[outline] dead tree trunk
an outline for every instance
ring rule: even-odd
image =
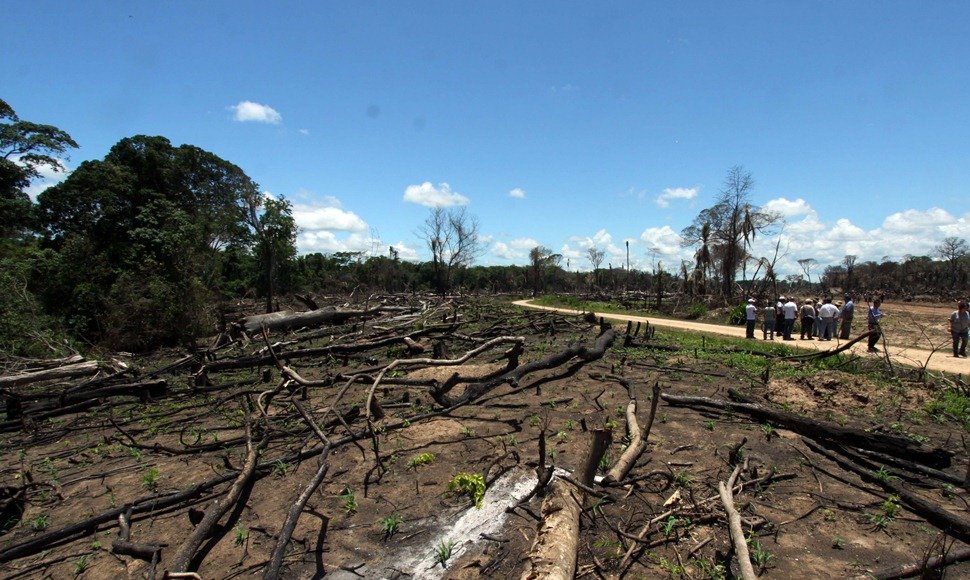
[[[580,493],[572,484],[557,478],[547,487],[548,493],[542,505],[542,520],[534,543],[529,555],[530,567],[522,576],[522,580],[571,580],[575,573],[579,540],[580,515],[582,499]]]

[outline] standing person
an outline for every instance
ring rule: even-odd
[[[776,315],[775,329],[776,335],[784,335],[785,322],[784,309],[784,305],[787,299],[783,296],[779,296],[778,300],[775,307]]]
[[[880,307],[882,302],[879,298],[875,298],[869,308],[868,319],[868,330],[873,333],[868,337],[868,352],[880,352],[875,346],[881,336],[880,320],[887,315],[881,312]]]
[[[763,311],[763,320],[762,324],[763,338],[765,340],[774,340],[775,330],[775,325],[777,314],[777,310],[775,306],[771,304],[769,300]]]
[[[840,310],[832,303],[832,297],[826,297],[823,304],[819,310],[819,315],[821,322],[822,334],[819,339],[829,341],[836,335],[836,318]]]
[[[966,301],[960,301],[958,304],[958,309],[951,314],[949,318],[949,330],[952,336],[953,346],[953,356],[966,358],[966,350],[968,339],[968,335],[970,335],[970,312],[968,312],[968,305]]]
[[[755,339],[754,332],[756,323],[757,313],[756,301],[752,298],[748,298],[746,308],[745,306],[746,320],[746,339]]]
[[[851,294],[845,294],[845,303],[841,310],[840,315],[841,322],[840,331],[840,339],[846,339],[850,338],[851,329],[851,325],[854,313],[854,303]]]
[[[815,322],[815,311],[812,299],[806,299],[800,310],[800,319],[801,323],[800,336],[800,340],[805,340],[807,335],[807,340],[812,340],[814,335],[813,333]]]
[[[792,337],[792,332],[798,311],[798,307],[793,298],[789,298],[783,307],[784,317],[784,340],[794,340]]]

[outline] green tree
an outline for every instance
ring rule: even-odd
[[[41,169],[46,168],[58,171],[65,170],[61,159],[69,148],[77,148],[77,144],[67,132],[51,125],[45,125],[19,119],[13,108],[0,98],[0,167],[0,237],[7,239],[16,237],[31,225],[31,201],[25,190],[33,180],[41,176]]]
[[[541,246],[536,246],[530,250],[530,271],[532,282],[532,295],[536,296],[543,292],[546,285],[547,279],[551,270],[558,266],[562,258],[561,254],[554,253],[548,248]]]
[[[250,200],[259,187],[237,166],[191,144],[174,147],[164,136],[136,136],[120,140],[102,160],[83,162],[65,181],[44,191],[38,198],[39,220],[48,246],[60,254],[49,275],[51,282],[44,290],[44,303],[70,321],[70,326],[90,340],[106,340],[112,347],[140,349],[187,339],[213,327],[214,321],[213,301],[228,285],[223,268],[233,263],[237,274],[247,272],[248,255],[270,249],[284,261],[293,255],[277,252],[278,232],[277,217],[289,211],[275,206],[256,215],[251,223]]]
[[[292,205],[284,198],[276,199],[265,195],[253,189],[247,192],[247,224],[251,227],[254,249],[262,268],[261,284],[265,301],[266,313],[274,311],[273,300],[280,282],[280,265],[290,263],[296,254],[296,240],[297,230],[292,213]]]

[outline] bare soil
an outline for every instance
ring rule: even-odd
[[[616,460],[624,448],[627,389],[606,375],[620,374],[635,386],[640,423],[646,422],[650,387],[658,381],[666,393],[727,399],[727,390],[739,388],[764,404],[837,423],[905,436],[955,452],[951,474],[962,477],[968,461],[960,418],[926,413],[926,402],[938,397],[941,385],[883,378],[875,360],[865,376],[827,369],[784,376],[781,360],[767,382],[701,353],[652,349],[652,345],[676,348],[659,329],[653,339],[621,350],[622,335],[602,359],[534,372],[516,385],[504,384],[470,404],[442,413],[421,382],[448,380],[456,371],[464,378],[455,390],[502,367],[499,347],[456,367],[414,365],[389,374],[376,391],[387,417],[374,423],[371,439],[365,419],[349,411],[362,408],[379,367],[409,356],[402,345],[384,346],[347,355],[294,358],[285,363],[307,379],[328,384],[306,388],[305,404],[333,441],[353,432],[361,439],[338,446],[328,457],[329,472],[302,514],[284,560],[284,578],[509,577],[521,575],[536,532],[541,496],[516,509],[506,510],[535,485],[540,433],[548,445],[547,460],[569,473],[579,470],[587,456],[590,428],[611,427],[614,439],[603,467]],[[919,561],[928,555],[963,547],[875,486],[811,451],[797,434],[738,415],[660,404],[647,453],[627,478],[634,483],[601,489],[602,497],[586,499],[576,576],[718,578],[731,568],[729,536],[722,507],[711,499],[731,473],[730,452],[742,439],[749,466],[741,481],[758,478],[770,470],[784,477],[736,493],[758,572],[769,578],[846,578]],[[110,552],[120,530],[115,519],[53,541],[25,556],[3,557],[23,542],[131,502],[160,497],[238,470],[243,463],[247,397],[253,405],[280,381],[280,372],[272,364],[211,374],[203,393],[188,366],[166,374],[170,396],[150,402],[112,398],[87,411],[35,421],[1,434],[0,486],[22,499],[23,513],[12,511],[0,536],[0,574],[4,577],[150,578],[152,563]],[[248,415],[257,437],[270,433],[257,476],[197,555],[193,566],[203,578],[261,577],[289,509],[318,468],[318,458],[292,459],[294,453],[321,447],[284,392],[273,398],[264,419],[254,407]],[[525,337],[523,363],[547,358],[580,340],[591,345],[600,329],[571,316],[518,310],[493,304],[450,306],[424,313],[391,332],[401,319],[335,328],[324,337],[307,339],[309,332],[271,338],[298,341],[279,350],[354,343],[428,327],[458,315],[458,326],[421,338],[425,346],[441,342],[454,358],[500,334]],[[157,578],[192,528],[195,510],[205,510],[228,489],[231,480],[175,506],[134,514],[130,541],[162,546]],[[965,491],[921,475],[903,481],[919,495],[969,521]],[[488,486],[481,508],[448,487],[458,473],[482,474]],[[953,308],[886,304],[884,309],[899,321],[910,315],[934,325]],[[182,356],[182,352],[129,359],[144,376]],[[343,426],[324,412],[350,375],[365,374],[335,406],[348,422]],[[227,360],[265,348],[258,342],[216,350],[217,360]],[[948,577],[968,577],[970,566],[951,566]],[[29,388],[59,391],[78,383],[53,383]],[[636,556],[623,568],[628,550]]]

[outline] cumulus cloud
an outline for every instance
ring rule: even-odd
[[[513,262],[524,262],[528,257],[531,250],[541,244],[534,238],[517,238],[507,242],[495,241],[490,250],[491,254],[497,257]],[[489,236],[488,243],[494,240]]]
[[[342,238],[332,231],[326,230],[310,230],[306,231],[300,230],[297,239],[297,245],[300,251],[304,253],[318,252],[328,254],[339,252],[361,252],[368,256],[383,252],[386,248],[380,239],[364,233],[353,233]]]
[[[515,188],[510,190],[508,194],[511,198],[524,199],[526,196],[526,191],[520,188]]]
[[[698,192],[698,188],[665,188],[661,194],[655,199],[656,203],[659,207],[666,208],[670,206],[670,200],[677,199],[696,199]]]
[[[228,108],[234,112],[234,120],[241,122],[257,122],[273,124],[279,124],[282,120],[281,115],[274,109],[270,106],[250,101],[242,101]]]
[[[787,219],[794,216],[803,215],[814,212],[807,202],[800,198],[793,201],[785,198],[780,198],[771,200],[764,205],[763,209],[769,212],[776,213]]]
[[[293,206],[293,215],[297,225],[304,229],[315,230],[362,231],[369,229],[367,223],[353,212],[343,210],[338,207],[312,206],[304,204],[298,204]]]
[[[842,217],[833,223],[824,221],[813,207],[801,198],[793,201],[781,198],[767,202],[764,208],[786,215],[786,223],[778,237],[755,239],[752,249],[754,256],[774,256],[776,242],[780,241],[777,271],[782,274],[801,273],[797,260],[809,258],[815,259],[821,267],[819,273],[826,267],[839,264],[847,254],[856,255],[859,262],[872,261],[879,262],[885,257],[900,262],[906,255],[933,256],[937,245],[947,236],[970,238],[970,214],[956,216],[945,210],[935,207],[925,210],[910,209],[887,216],[879,227],[867,230]]]
[[[666,225],[658,228],[648,228],[641,233],[640,238],[649,249],[669,258],[678,257],[685,252],[681,245],[682,237],[668,226]]]
[[[409,185],[406,189],[403,198],[404,201],[421,205],[426,207],[439,208],[469,205],[470,199],[461,193],[452,191],[448,183],[440,183],[436,188],[431,182],[425,182],[419,185]]]

